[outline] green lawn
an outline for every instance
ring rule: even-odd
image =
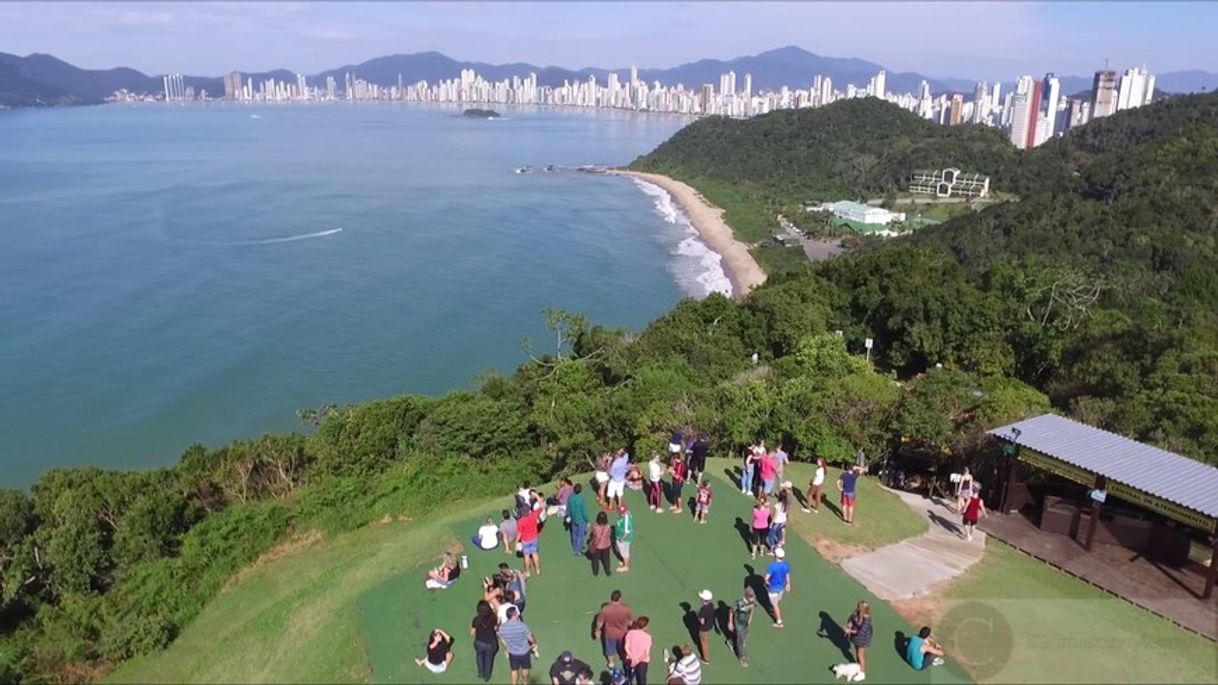
[[[612,590],[620,588],[636,615],[649,615],[655,643],[653,657],[659,664],[661,649],[691,641],[685,612],[698,607],[697,591],[706,587],[714,593],[724,622],[728,604],[739,597],[746,581],[759,587],[769,559],[751,560],[739,529],[747,527],[750,501],[722,479],[715,469],[715,497],[708,525],[697,525],[690,516],[647,511],[640,492],[627,495],[637,518],[630,573],[592,577],[588,560],[574,555],[560,521],[551,520],[542,536],[543,574],[530,579],[525,619],[536,635],[543,653],[534,670],[533,682],[545,682],[545,673],[559,652],[567,650],[602,671],[599,643],[591,637],[592,621]],[[875,638],[868,665],[869,679],[880,682],[960,681],[965,674],[952,666],[919,673],[909,668],[896,649],[897,640],[912,629],[898,614],[794,537],[786,549],[793,569],[793,592],[783,600],[785,630],[773,629],[771,620],[759,611],[750,636],[751,667],[740,668],[722,636],[715,636],[711,646],[711,665],[704,670],[706,682],[830,682],[829,667],[848,658],[833,640],[816,634],[824,626],[834,635],[860,598],[872,602]],[[374,682],[471,682],[476,675],[468,627],[481,592],[479,581],[507,557],[501,552],[470,551],[471,567],[454,588],[430,594],[423,589],[421,573],[407,574],[387,581],[359,600],[364,635]],[[429,632],[438,627],[457,637],[456,658],[448,673],[436,677],[413,664]],[[500,653],[493,682],[507,682],[506,657]],[[474,518],[455,528],[455,535],[463,539],[471,535],[478,521]]]
[[[974,673],[991,682],[1143,682],[1218,682],[1218,648],[1214,643],[1027,556],[1003,543],[990,541],[983,560],[943,593],[941,630],[946,638],[956,637]]]
[[[315,542],[246,571],[215,599],[166,651],[127,663],[109,677],[116,682],[213,682],[422,681],[433,676],[414,666],[427,630],[440,625],[459,638],[453,670],[434,681],[456,683],[471,680],[474,665],[467,631],[480,579],[505,555],[471,553],[472,567],[454,589],[429,595],[422,587],[424,573],[448,546],[471,535],[477,515],[503,507],[503,497],[471,508],[456,503],[425,521],[380,523]],[[830,682],[829,665],[845,659],[830,640],[816,636],[824,613],[839,625],[860,597],[874,601],[876,635],[869,672],[871,682],[957,680],[964,666],[981,681],[1218,682],[1218,650],[1209,642],[997,543],[989,543],[984,560],[917,610],[902,605],[901,612],[921,623],[924,615],[953,652],[948,666],[923,675],[906,669],[893,645],[897,631],[909,633],[911,625],[807,546],[788,542],[795,590],[784,602],[788,628],[779,632],[759,613],[752,635],[753,666],[746,671],[736,666],[721,638],[714,642],[707,682]],[[612,589],[621,588],[630,604],[653,619],[657,658],[661,648],[686,640],[681,601],[696,605],[696,591],[707,586],[723,601],[734,601],[749,571],[764,573],[764,560],[752,563],[734,526],[736,517],[746,518],[749,502],[725,480],[735,463],[716,459],[710,466],[717,485],[710,525],[700,527],[683,516],[654,514],[641,507],[638,494],[631,495],[638,519],[633,571],[608,578],[592,578],[585,560],[573,557],[557,520],[543,536],[544,576],[530,581],[527,617],[542,645],[539,678],[559,652],[566,648],[598,667],[597,646],[588,634],[592,617]],[[830,509],[818,515],[793,512],[793,530],[814,543],[839,549],[875,547],[923,532],[926,526],[894,497],[866,479],[861,482],[856,527],[845,527]],[[787,477],[802,489],[807,483],[810,465],[792,465]],[[507,682],[506,659],[499,658],[494,682]],[[829,476],[828,500],[836,501],[835,472]]]

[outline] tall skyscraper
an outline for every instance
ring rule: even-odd
[[[1041,113],[1040,111],[1043,91],[1043,82],[1037,81],[1033,85],[1029,93],[1028,108],[1027,138],[1025,148],[1032,148],[1039,144],[1037,134]]]
[[[886,91],[886,71],[882,70],[871,80],[868,91],[869,94],[875,97],[884,98]]]
[[[1011,117],[1010,140],[1012,144],[1018,148],[1023,149],[1027,147],[1031,94],[1027,92],[1017,92],[1013,95],[1010,107]]]
[[[241,98],[243,82],[243,75],[239,72],[231,72],[224,77],[224,89],[226,98],[232,100]]]
[[[1138,107],[1150,103],[1153,94],[1154,84],[1154,76],[1149,74],[1145,69],[1140,69],[1135,67],[1125,71],[1122,75],[1119,84],[1116,111]]]
[[[1116,90],[1116,72],[1111,70],[1104,70],[1095,72],[1093,83],[1091,113],[1092,119],[1108,116],[1115,112],[1117,103]]]
[[[953,126],[960,125],[963,121],[964,97],[962,93],[953,93],[950,100],[949,109],[949,113],[946,124]]]
[[[1038,145],[1052,136],[1056,130],[1056,120],[1060,96],[1060,80],[1052,73],[1047,73],[1042,83],[1043,98],[1045,106],[1043,134],[1034,144]]]
[[[991,108],[987,82],[981,81],[976,84],[973,102],[972,123],[979,124],[983,123],[988,119],[988,115]]]
[[[744,79],[744,89],[743,94],[746,99],[751,98],[752,94],[752,78],[750,73],[746,73]]]

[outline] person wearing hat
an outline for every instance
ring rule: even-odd
[[[626,572],[630,570],[630,550],[634,534],[634,522],[632,513],[628,509],[624,502],[618,509],[619,515],[614,527],[614,538],[621,561],[616,570],[620,572]]]
[[[791,591],[791,569],[785,558],[785,551],[783,547],[777,547],[774,552],[775,560],[769,564],[765,578],[769,600],[772,607],[775,621],[774,628],[784,628],[783,624],[780,603],[785,593]]]
[[[586,663],[574,658],[570,651],[563,651],[552,665],[549,672],[552,685],[577,685],[580,673],[586,670],[591,673],[591,667]]]
[[[702,664],[709,664],[709,650],[710,634],[715,628],[716,623],[712,592],[708,589],[703,589],[697,594],[702,603],[696,614]]]

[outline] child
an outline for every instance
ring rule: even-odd
[[[682,512],[682,494],[683,486],[687,476],[687,466],[680,453],[674,455],[673,460],[669,468],[672,478],[671,492],[673,500],[671,511],[678,514]]]
[[[695,498],[695,517],[701,525],[706,523],[713,496],[711,486],[709,481],[705,481],[698,486]]]

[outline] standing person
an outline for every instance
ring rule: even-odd
[[[673,504],[669,510],[673,513],[682,513],[682,494],[683,488],[687,475],[687,465],[680,452],[672,457],[673,458],[668,470],[672,477],[671,493]]]
[[[589,533],[587,548],[591,563],[592,572],[594,576],[598,576],[598,563],[602,566],[607,577],[611,575],[610,564],[610,557],[613,544],[613,534],[608,522],[608,515],[602,511],[597,514],[596,521]]]
[[[736,602],[729,614],[728,628],[732,635],[736,655],[742,667],[748,668],[747,638],[753,617],[753,611],[756,605],[756,599],[754,590],[746,585],[742,598]]]
[[[774,493],[776,483],[777,469],[777,461],[775,455],[771,453],[763,452],[758,455],[758,468],[760,475],[763,495],[768,496]]]
[[[609,468],[610,479],[608,484],[604,506],[608,508],[620,506],[625,490],[627,474],[629,470],[629,454],[623,449],[619,449],[612,461]]]
[[[481,600],[477,603],[476,614],[471,623],[470,634],[473,639],[477,672],[477,677],[485,682],[489,682],[492,676],[494,660],[498,650],[497,630],[498,622],[496,615],[489,602]]]
[[[775,464],[776,478],[777,483],[784,481],[785,469],[790,460],[789,454],[783,449],[781,440],[775,442],[777,443],[773,455]]]
[[[756,446],[751,446],[745,455],[742,473],[741,486],[741,493],[748,495],[753,493],[753,486],[754,482],[756,465],[758,456]]]
[[[597,502],[602,508],[606,506],[606,492],[608,484],[610,480],[609,469],[612,459],[608,452],[599,456],[593,465],[595,473],[595,481],[597,485]]]
[[[652,637],[646,630],[649,624],[649,617],[643,616],[635,621],[632,628],[626,633],[624,640],[624,647],[626,670],[628,681],[632,681],[637,685],[647,685],[647,679],[652,643]]]
[[[522,483],[516,494],[515,499],[516,512],[518,518],[533,508],[533,491],[528,481]]]
[[[515,551],[513,548],[517,541],[518,535],[518,529],[517,524],[510,511],[506,509],[502,511],[502,520],[499,525],[499,532],[502,539],[505,554],[511,554]]]
[[[860,667],[861,671],[865,678],[866,666],[866,653],[872,641],[873,631],[869,605],[866,601],[859,601],[855,610],[847,621],[844,630],[850,641],[855,646],[856,660]]]
[[[662,513],[663,476],[666,471],[660,453],[653,453],[648,465],[647,496],[650,508],[657,513]]]
[[[695,497],[695,518],[702,524],[706,524],[709,511],[713,498],[713,494],[710,482],[708,481],[699,484]]]
[[[956,514],[963,514],[964,510],[972,496],[974,489],[974,480],[969,468],[965,467],[957,485],[956,496]]]
[[[806,513],[812,512],[819,513],[823,492],[823,485],[825,480],[827,464],[823,458],[818,458],[813,476],[810,482],[806,500],[811,508],[806,507],[802,510]]]
[[[572,549],[575,556],[583,555],[586,534],[589,521],[586,503],[582,497],[582,484],[576,483],[573,488],[572,492],[567,501],[566,519],[570,527],[570,536]]]
[[[692,645],[686,643],[681,646],[679,650],[670,656],[665,649],[664,655],[669,671],[669,685],[701,685],[701,669],[702,663],[696,655]]]
[[[751,557],[755,559],[760,552],[763,545],[766,541],[767,534],[770,524],[770,510],[764,497],[759,497],[756,502],[752,510],[752,514],[751,518],[752,522],[753,542],[751,550]]]
[[[538,646],[535,638],[527,626],[520,617],[518,610],[514,607],[507,610],[507,621],[499,627],[498,635],[507,652],[511,673],[510,681],[512,685],[528,685],[529,672],[531,668],[531,657],[537,652]]]
[[[857,482],[859,478],[859,468],[856,466],[844,470],[837,481],[837,485],[841,492],[842,517],[844,522],[849,525],[853,525],[853,518],[856,500],[857,490]]]
[[[789,564],[785,559],[785,549],[779,546],[774,552],[775,560],[769,564],[765,578],[769,600],[772,607],[775,621],[774,627],[780,629],[784,627],[780,605],[781,600],[791,589],[791,570]]]
[[[713,595],[709,589],[704,589],[698,593],[701,604],[696,614],[702,664],[710,664],[709,653],[710,634],[715,628],[715,608],[713,604]]]
[[[701,485],[702,477],[706,467],[706,462],[709,452],[709,441],[708,436],[704,433],[700,433],[689,450],[689,479]]]
[[[574,658],[570,651],[563,651],[550,669],[549,673],[552,685],[577,685],[580,681],[580,674],[586,670],[590,673],[592,668],[586,663]]]
[[[623,504],[618,511],[619,516],[614,527],[614,537],[621,560],[621,562],[617,568],[617,572],[628,572],[630,568],[630,556],[634,533],[634,522],[632,513],[628,510],[627,506]]]
[[[440,629],[436,629],[431,632],[426,648],[426,659],[415,659],[416,665],[425,667],[430,671],[437,674],[444,673],[455,656],[451,651],[454,641],[451,635]]]
[[[969,540],[972,540],[975,528],[980,518],[986,515],[986,511],[982,497],[974,486],[970,491],[970,497],[964,507],[963,512],[962,520],[964,528],[964,537]]]
[[[784,488],[780,492],[773,509],[773,514],[767,537],[767,546],[772,554],[785,544],[785,528],[788,519],[789,491]]]
[[[526,578],[530,576],[530,566],[537,575],[541,575],[541,567],[539,553],[539,541],[540,519],[544,510],[540,508],[533,508],[517,519],[517,524],[520,546],[524,561],[524,574]]]
[[[618,590],[614,590],[610,596],[610,601],[601,608],[594,631],[594,637],[602,639],[603,653],[608,668],[613,668],[616,660],[623,652],[623,641],[633,621],[633,617],[630,606],[621,601],[622,593]]]
[[[684,449],[685,437],[683,430],[679,428],[672,434],[668,448],[669,454],[675,454],[679,453]]]
[[[526,575],[512,568],[506,563],[499,563],[499,575],[507,597],[515,604],[522,616],[525,610],[527,591]]]

